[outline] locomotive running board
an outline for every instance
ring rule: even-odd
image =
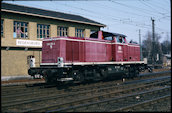
[[[57,79],[57,81],[62,81],[60,82],[66,81],[70,81],[74,79],[72,78],[60,78],[62,79]]]
[[[68,65],[93,65],[106,64],[118,64],[122,65],[129,64],[148,64],[144,61],[129,61],[131,62],[125,61],[127,62],[80,62],[66,63],[62,63],[65,65],[63,66]],[[39,65],[58,65],[58,63],[42,63]]]

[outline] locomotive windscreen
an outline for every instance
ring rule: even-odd
[[[90,38],[98,38],[98,31],[93,33],[90,35]]]
[[[113,36],[117,36],[126,37],[125,35],[116,33],[113,33],[102,31],[103,39],[106,40],[113,40]],[[98,38],[98,31],[93,33],[90,35],[90,38]]]

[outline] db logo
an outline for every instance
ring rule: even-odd
[[[121,51],[122,50],[121,46],[118,46],[118,51]]]
[[[121,53],[122,53],[122,47],[120,46],[118,46],[118,52]]]

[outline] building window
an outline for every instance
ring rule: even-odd
[[[84,37],[84,32],[83,31],[85,30],[81,29],[77,29],[76,27],[75,32],[75,36],[78,37]]]
[[[59,26],[57,28],[57,36],[62,36],[67,37],[68,28],[67,27],[63,27]]]
[[[3,24],[4,20],[1,19],[1,37],[3,37]]]
[[[14,21],[14,30],[13,37],[16,38],[28,38],[28,23],[24,22],[20,22]]]
[[[49,36],[49,29],[50,25],[37,24],[37,38],[48,38]]]

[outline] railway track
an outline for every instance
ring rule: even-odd
[[[171,87],[169,85],[168,87],[153,89],[149,91],[144,91],[137,93],[130,94],[119,97],[107,99],[100,101],[102,100],[95,102],[90,102],[85,104],[81,104],[79,105],[66,107],[52,110],[46,111],[49,112],[67,112],[76,111],[74,112],[83,111],[96,111],[94,112],[101,111],[114,111],[112,112],[121,111],[132,111],[130,110],[125,110],[128,109],[135,108],[135,106],[139,106],[145,104],[147,104],[154,101],[159,101],[157,100],[163,99],[170,98],[170,96],[169,92],[171,91]],[[138,100],[137,98],[142,98]],[[154,97],[153,99],[151,98]],[[156,98],[155,96],[156,94]],[[138,112],[138,109],[137,110]]]
[[[27,93],[29,94],[30,92],[34,92],[38,90],[39,89],[43,88],[54,89],[51,87],[56,87],[56,85],[48,85],[45,83],[36,83],[32,84],[25,84],[10,86],[12,85],[7,86],[3,86],[2,89],[1,95],[11,95],[9,94],[13,95],[18,93],[19,95],[21,90],[22,94]],[[163,71],[165,72],[151,73],[141,74],[141,75],[133,79],[136,80],[147,78],[151,78],[149,77],[154,78],[160,76],[161,76],[171,73],[171,71]],[[112,84],[113,85],[119,83],[117,84],[121,84],[123,82],[120,80],[114,80],[116,81],[111,82],[113,81],[107,82],[108,81],[104,82],[92,83],[91,86],[91,88],[93,84],[95,86],[99,86],[103,84],[109,85],[110,84]],[[76,88],[76,89],[80,88],[81,85],[81,88],[86,87],[90,88],[89,87],[89,84],[84,85],[82,84],[79,85],[75,84],[70,84],[70,88]],[[133,81],[130,79],[128,80],[126,81]],[[58,88],[62,86],[57,86]],[[76,85],[78,86],[80,87],[76,87]],[[72,86],[74,87],[71,87]]]
[[[148,79],[144,79],[138,80],[136,78],[137,81],[130,80],[126,82],[122,83],[122,82],[120,83],[116,81],[102,82],[97,83],[93,84],[89,84],[85,85],[82,84],[78,86],[75,85],[66,89],[58,90],[54,87],[46,88],[46,90],[39,87],[33,87],[25,88],[25,90],[18,89],[18,90],[16,89],[14,93],[12,89],[12,92],[7,91],[7,92],[2,90],[2,97],[3,97],[2,101],[6,100],[6,98],[10,100],[10,101],[13,100],[14,97],[16,101],[18,97],[21,98],[23,96],[27,97],[32,96],[33,98],[35,94],[37,98],[37,95],[41,96],[43,95],[48,96],[46,95],[51,95],[53,93],[63,94],[67,91],[73,92],[82,91],[88,90],[94,87],[94,89],[96,89],[100,87],[112,87],[117,86],[117,88],[119,88],[119,84],[133,84],[133,88],[135,84],[135,82],[141,83],[147,80]]]
[[[119,96],[128,94],[137,93],[141,91],[152,90],[150,89],[160,88],[168,86],[171,84],[171,76],[162,76],[162,77],[137,80],[133,80],[119,84],[113,83],[113,81],[107,82],[107,84],[100,85],[99,83],[95,84],[84,85],[72,87],[71,89],[61,91],[54,88],[50,88],[39,91],[36,93],[32,93],[32,95],[23,96],[26,98],[17,98],[14,96],[10,97],[10,95],[2,96],[2,110],[6,112],[20,112],[43,111],[41,112],[54,110],[58,111],[59,110],[66,111],[74,110],[68,108],[75,108],[74,111],[79,111],[77,106],[85,105],[101,101],[103,101],[114,98],[119,98]],[[85,106],[78,108],[85,111],[84,109],[81,109]],[[50,91],[54,90],[54,93]],[[46,94],[44,95],[39,95],[41,94]],[[21,97],[21,94],[20,96],[17,97]],[[90,107],[89,110],[91,110]]]
[[[162,96],[148,100],[142,101],[134,104],[121,107],[118,109],[113,110],[113,112],[120,111],[151,111],[150,108],[150,106],[154,105],[158,103],[164,103],[162,102],[171,100],[171,95],[167,94],[167,95]],[[166,111],[167,111],[167,109],[163,110]],[[167,105],[166,103],[165,105]]]
[[[123,85],[114,86],[111,86],[99,88],[95,87],[92,89],[82,90],[82,89],[79,91],[74,91],[76,90],[72,91],[71,89],[70,93],[68,93],[56,94],[56,93],[52,95],[48,95],[51,97],[47,97],[47,94],[45,95],[34,98],[33,97],[29,98],[22,99],[22,103],[21,100],[17,100],[16,96],[14,95],[16,100],[11,100],[11,99],[8,101],[3,102],[3,107],[9,106],[12,105],[17,105],[22,104],[28,102],[26,103],[31,103],[35,101],[37,102],[38,101],[47,100],[61,98],[61,97],[65,98],[69,96],[69,97],[72,96],[83,94],[86,93],[84,94],[95,92],[101,92],[103,90],[109,91],[114,89],[116,90],[123,89],[129,87],[127,88],[134,87],[135,85],[134,83],[127,86]],[[166,82],[170,82],[169,81],[168,79],[171,77],[167,76],[162,78],[152,80],[152,82],[156,82],[154,83],[158,84],[162,83],[161,84]],[[137,85],[142,85],[146,83],[146,82],[149,83],[151,83],[146,81],[148,80],[145,80],[141,82]],[[4,96],[4,98],[8,98],[9,100],[9,96]],[[149,81],[152,79],[148,79]],[[12,104],[7,104],[10,103]],[[160,80],[160,83],[159,82]]]

